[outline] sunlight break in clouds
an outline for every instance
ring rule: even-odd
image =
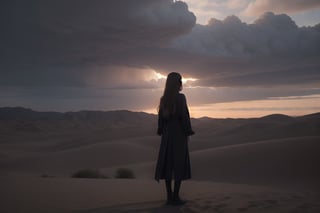
[[[165,80],[166,78],[166,76],[160,73],[155,70],[150,68],[148,73],[149,74],[145,76],[145,79],[148,81],[158,81]]]
[[[155,71],[156,70],[151,70],[151,72],[150,76],[147,77],[148,80],[156,80],[154,81],[164,80],[162,79],[166,80],[167,76]],[[183,84],[189,82],[194,82],[198,80],[199,79],[193,78],[186,78],[182,77],[182,80]],[[165,86],[164,84],[163,87]]]
[[[182,78],[182,82],[185,83],[190,82],[194,82],[198,80],[199,79],[193,78]]]

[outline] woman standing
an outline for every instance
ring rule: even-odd
[[[157,134],[161,136],[161,143],[155,173],[155,178],[159,183],[159,179],[165,179],[167,195],[167,204],[178,205],[186,203],[180,199],[179,194],[180,186],[182,180],[191,179],[191,172],[188,145],[188,136],[195,134],[191,126],[189,113],[186,100],[184,94],[179,93],[182,89],[182,78],[180,74],[172,71],[167,77],[164,93],[160,100],[158,116],[158,127]],[[174,180],[174,190],[172,194],[171,184],[173,178]]]

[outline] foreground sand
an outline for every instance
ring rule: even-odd
[[[77,213],[136,212],[246,212],[320,212],[320,195],[316,190],[286,189],[238,184],[231,184],[200,181],[187,181],[183,183],[181,194],[183,198],[188,200],[187,204],[179,207],[167,206],[164,205],[165,192],[162,181],[159,185],[155,180],[139,179],[89,179],[57,178],[45,178],[25,176],[6,176],[0,177],[0,195],[1,199],[0,204],[0,212],[5,213],[24,213],[28,212],[37,213],[66,213],[70,212]]]

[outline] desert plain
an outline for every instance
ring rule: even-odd
[[[165,189],[163,181],[158,182],[154,180],[154,170],[160,144],[160,137],[156,135],[156,115],[122,110],[116,111],[86,111],[59,113],[55,112],[39,112],[20,107],[2,107],[0,113],[0,212],[5,213],[78,213],[135,212],[277,212],[320,212],[320,173],[319,169],[320,155],[320,113],[296,117],[277,114],[257,118],[243,119],[231,119],[198,118],[191,121],[196,134],[189,139],[192,179],[182,182],[181,197],[188,202],[181,206],[165,206]],[[73,174],[82,169],[90,169],[101,172],[106,178],[71,178]],[[126,168],[134,173],[135,178],[116,178],[115,173],[120,168]]]

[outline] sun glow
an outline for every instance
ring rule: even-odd
[[[193,82],[197,81],[199,79],[193,78],[182,78],[182,82],[185,83],[190,81]]]
[[[155,71],[156,70],[151,70],[151,75],[149,76],[148,77],[149,80],[154,80],[158,81],[164,79],[168,78],[167,77],[167,76]],[[194,82],[198,80],[199,79],[193,78],[182,78],[182,82],[185,83],[190,82]]]
[[[155,71],[155,70],[151,70],[147,73],[149,73],[147,77],[146,76],[146,80],[150,81],[154,80],[152,81],[158,81],[164,79],[166,79],[166,76],[161,74],[161,73]]]
[[[154,70],[154,75],[156,80],[166,79],[166,76],[161,74],[162,73],[155,72]]]

